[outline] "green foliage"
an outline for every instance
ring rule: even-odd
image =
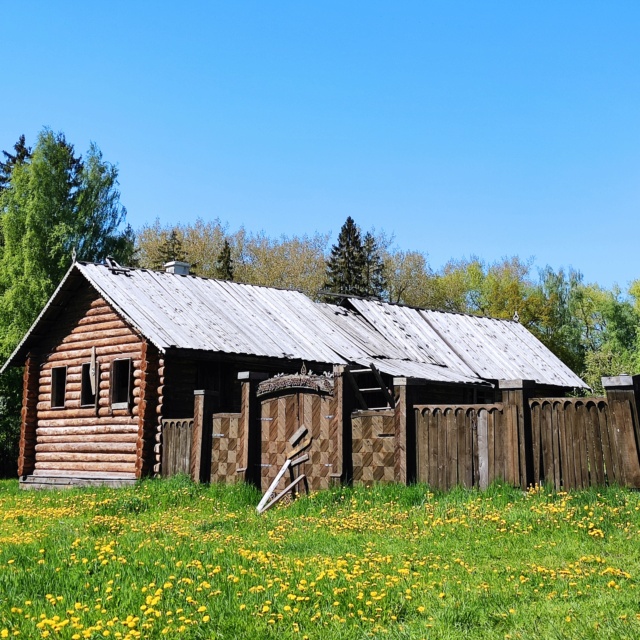
[[[326,274],[325,287],[326,292],[363,296],[367,295],[366,283],[364,277],[364,271],[366,263],[360,231],[353,219],[349,216],[342,227],[336,244],[332,246],[330,255],[326,264]]]
[[[386,297],[387,291],[387,283],[385,269],[385,264],[381,252],[379,242],[371,232],[367,232],[362,243],[362,248],[364,256],[363,277],[366,295],[378,298]]]
[[[130,226],[120,231],[126,212],[120,203],[117,187],[117,168],[103,160],[101,152],[95,145],[91,146],[84,161],[62,135],[46,129],[40,133],[32,153],[27,147],[22,136],[15,146],[15,154],[5,153],[6,160],[0,169],[5,181],[0,193],[0,230],[2,241],[0,249],[0,359],[6,360],[37,316],[72,263],[72,254],[75,250],[78,259],[99,262],[109,255],[126,264],[133,251],[133,232]],[[19,375],[8,373],[0,383],[0,448],[5,456],[13,456],[19,415],[17,399],[21,388]]]
[[[234,270],[233,261],[231,253],[231,247],[227,238],[225,238],[222,250],[221,251],[216,262],[216,278],[228,281],[233,281],[234,277]]]
[[[460,489],[436,494],[426,486],[375,485],[318,492],[258,515],[255,509],[260,493],[246,485],[195,485],[184,476],[165,480],[150,480],[122,489],[93,488],[29,493],[18,490],[17,482],[0,482],[0,518],[3,524],[0,560],[0,637],[114,637],[179,638],[354,639],[367,638],[491,638],[634,638],[640,633],[637,611],[637,578],[640,572],[636,533],[640,527],[640,497],[637,492],[611,487],[567,494],[538,489],[525,492],[496,482],[484,492]]]
[[[2,154],[6,157],[4,161],[0,161],[0,191],[7,188],[9,184],[14,166],[27,162],[31,156],[31,149],[26,146],[25,136],[21,135],[14,147],[14,154],[3,150]]]
[[[324,290],[331,293],[346,294],[367,297],[388,298],[388,285],[386,277],[386,266],[383,254],[389,243],[384,235],[377,237],[371,232],[367,232],[363,239],[359,228],[349,215],[340,231],[337,243],[332,246],[330,255],[326,261]]]

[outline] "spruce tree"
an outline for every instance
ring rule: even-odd
[[[349,216],[342,227],[336,244],[332,246],[330,256],[326,264],[325,290],[334,293],[362,296],[368,295],[364,277],[365,257],[360,231],[353,219]]]
[[[379,298],[383,298],[386,292],[387,286],[384,263],[377,240],[371,232],[367,232],[364,237],[363,246],[364,260],[363,277],[367,296]]]
[[[158,249],[156,261],[152,268],[159,270],[163,270],[166,263],[174,261],[186,262],[186,254],[183,248],[182,241],[175,227],[170,233],[166,240],[162,242]]]
[[[6,151],[2,152],[5,157],[5,161],[0,161],[0,191],[7,188],[11,178],[11,174],[14,166],[28,161],[31,156],[31,149],[26,146],[25,136],[22,134],[14,146],[14,154]]]
[[[215,266],[215,277],[220,280],[233,281],[234,277],[234,269],[230,245],[227,238],[225,238],[223,246],[217,258]]]

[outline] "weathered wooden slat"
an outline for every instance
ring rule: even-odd
[[[558,413],[554,409],[554,403],[549,402],[549,425],[551,429],[551,441],[553,461],[553,467],[552,465],[554,487],[558,489],[561,487],[561,475],[560,462],[561,462],[559,429],[558,418]]]
[[[429,478],[427,481],[432,487],[438,487],[438,451],[440,436],[440,428],[442,421],[442,411],[439,409],[429,411],[429,461],[428,465],[429,473]]]
[[[438,457],[437,480],[437,487],[441,489],[447,489],[447,476],[446,472],[447,454],[446,444],[447,440],[447,435],[449,431],[448,424],[450,417],[452,414],[452,409],[450,408],[438,416],[440,417],[440,423],[438,431]]]
[[[616,456],[612,453],[610,435],[610,421],[609,406],[605,403],[599,403],[598,407],[600,432],[601,436],[604,461],[604,468],[607,484],[613,484],[616,480],[617,475],[616,466]]]
[[[595,403],[589,402],[587,408],[589,416],[589,426],[593,435],[593,455],[592,459],[593,469],[595,473],[596,483],[599,486],[603,486],[605,482],[604,463],[604,455],[602,443],[602,435],[600,429],[599,412]]]
[[[489,474],[488,427],[487,411],[479,410],[477,418],[478,448],[478,480],[479,488],[483,490],[487,488],[489,484]]]
[[[308,433],[307,427],[303,423],[294,433],[289,439],[289,443],[294,447],[302,437]]]
[[[279,502],[288,492],[293,491],[296,486],[300,483],[306,482],[306,476],[303,474],[301,474],[288,485],[270,502],[262,507],[257,509],[259,513],[263,513]]]

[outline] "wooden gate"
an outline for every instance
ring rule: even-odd
[[[193,419],[190,418],[186,419],[166,419],[162,421],[162,477],[170,477],[177,474],[189,474],[190,470],[190,458],[192,439]]]
[[[294,448],[289,439],[302,427],[306,427],[307,432],[300,441],[310,438],[310,444],[303,452],[309,456],[308,460],[301,465],[300,472],[306,476],[310,489],[315,490],[325,489],[332,485],[332,479],[339,480],[341,472],[341,436],[338,432],[339,423],[335,415],[335,403],[333,395],[308,389],[282,389],[261,401],[261,436],[260,447],[261,487],[263,491],[269,487]]]

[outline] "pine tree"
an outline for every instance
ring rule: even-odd
[[[5,157],[4,162],[0,161],[0,191],[7,188],[11,178],[11,174],[14,166],[28,162],[31,156],[31,149],[26,146],[25,136],[21,135],[14,147],[14,154],[6,151],[2,152]]]
[[[326,262],[325,290],[334,293],[362,296],[367,295],[367,289],[364,277],[365,257],[360,231],[353,219],[349,216],[340,231],[337,244],[332,246],[330,258]]]
[[[182,241],[176,229],[174,227],[166,239],[158,248],[156,261],[152,268],[159,270],[163,270],[166,263],[174,261],[186,262],[186,254],[183,248]]]
[[[375,297],[380,299],[384,297],[387,289],[387,285],[384,261],[382,257],[378,243],[376,239],[371,232],[367,232],[364,238],[363,245],[364,260],[363,277],[367,296]]]
[[[234,277],[234,269],[233,260],[231,254],[231,248],[227,238],[225,238],[223,246],[216,261],[215,268],[215,277],[220,280],[233,281]]]

